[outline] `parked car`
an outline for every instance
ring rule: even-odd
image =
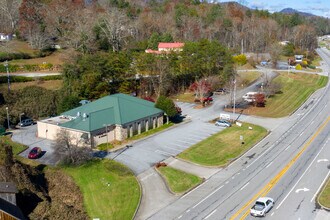
[[[28,118],[21,120],[21,122],[19,124],[20,127],[28,126],[33,124],[33,120],[29,118]]]
[[[35,147],[29,152],[28,157],[30,159],[36,159],[40,157],[42,153],[42,151],[40,147]]]
[[[268,211],[274,206],[274,200],[272,198],[266,197],[260,197],[255,203],[255,204],[250,210],[250,214],[253,216],[265,216]]]
[[[225,120],[217,120],[215,124],[216,126],[227,127],[231,127],[231,123],[229,121]]]
[[[266,66],[270,63],[268,61],[264,60],[259,63],[263,66]]]
[[[214,94],[228,94],[229,92],[227,89],[223,88],[218,88],[220,89],[216,89],[214,92]]]

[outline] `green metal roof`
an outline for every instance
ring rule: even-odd
[[[93,131],[102,128],[106,124],[117,124],[121,125],[144,118],[157,114],[164,112],[159,109],[154,107],[154,103],[149,101],[123,94],[114,94],[99,99],[66,112],[62,113],[62,115],[67,116],[71,116],[72,120],[59,125],[61,126],[78,130],[89,131]],[[85,113],[86,117],[82,117]]]

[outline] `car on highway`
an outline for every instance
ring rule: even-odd
[[[231,123],[229,121],[225,120],[217,120],[215,123],[216,126],[227,127],[231,127]]]
[[[35,147],[29,152],[28,157],[30,159],[36,159],[40,157],[42,153],[42,151],[40,147]]]
[[[266,214],[266,213],[270,211],[270,210],[274,205],[274,200],[272,198],[266,197],[259,197],[261,198],[257,199],[254,205],[250,210],[250,214],[253,216],[260,216],[264,217]]]

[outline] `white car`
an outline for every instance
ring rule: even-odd
[[[272,198],[266,197],[260,197],[255,203],[255,204],[250,210],[250,214],[253,216],[265,216],[268,211],[274,206],[274,200]]]

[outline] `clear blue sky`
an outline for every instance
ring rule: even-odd
[[[271,12],[276,12],[280,11],[285,8],[291,8],[295,9],[299,11],[310,13],[317,15],[326,17],[330,18],[330,0],[236,0],[234,1],[239,2],[244,5],[250,8],[266,9]],[[227,2],[231,0],[229,0],[217,0],[214,2]]]

